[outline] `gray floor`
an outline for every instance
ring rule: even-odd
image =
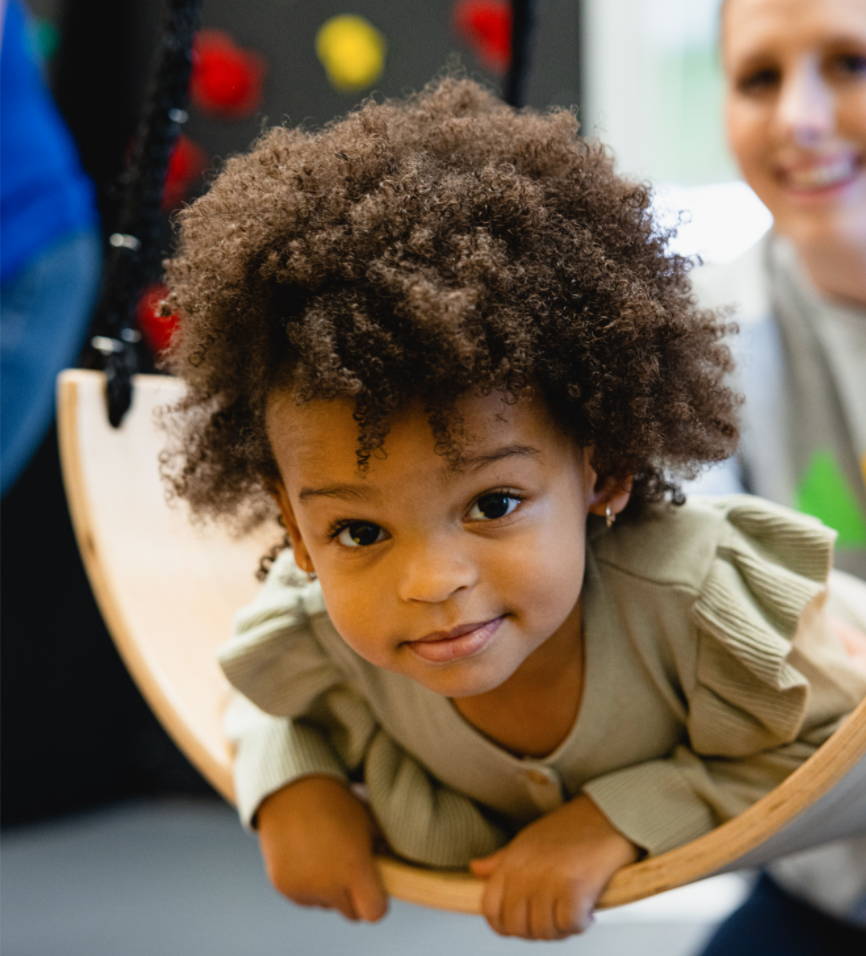
[[[544,945],[577,954],[661,953],[665,956],[691,956],[714,922],[738,901],[745,887],[738,877],[726,876],[602,914],[588,934],[561,943],[545,944],[499,938],[478,918],[438,912],[394,901],[384,922],[371,926],[350,924],[334,914],[292,906],[272,892],[262,872],[255,841],[240,829],[231,809],[213,802],[165,801],[119,805],[100,812],[10,831],[2,839],[2,921],[0,951],[5,956],[169,956],[195,954],[210,956],[340,956],[344,954],[486,956],[517,953]]]

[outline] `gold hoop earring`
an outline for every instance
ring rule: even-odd
[[[607,528],[609,528],[613,526],[616,520],[616,516],[611,509],[610,505],[606,505],[604,512],[605,523]]]
[[[296,562],[298,567],[306,576],[309,581],[313,581],[317,579],[317,576],[311,561],[306,556],[302,564],[301,562]]]

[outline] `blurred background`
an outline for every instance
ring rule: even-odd
[[[2,536],[2,675],[3,953],[8,955],[172,953],[207,948],[211,953],[342,952],[440,951],[443,944],[480,953],[505,953],[529,944],[499,940],[478,921],[397,905],[394,918],[380,927],[351,928],[328,914],[302,912],[274,898],[260,870],[256,846],[160,729],[121,665],[102,622],[78,557],[63,497],[54,426],[49,414],[31,438],[32,447],[4,490]],[[509,54],[509,4],[503,0],[359,0],[350,4],[321,0],[204,0],[188,120],[171,160],[164,201],[164,251],[170,249],[170,211],[199,193],[227,155],[246,147],[265,125],[282,122],[317,124],[346,111],[371,91],[394,96],[419,87],[447,64],[461,63],[471,75],[501,85]],[[538,0],[525,99],[532,106],[576,106],[585,133],[608,142],[623,173],[654,182],[663,221],[682,223],[677,248],[715,262],[732,258],[768,228],[770,215],[736,176],[722,139],[717,0]],[[118,217],[118,182],[140,114],[165,7],[155,0],[27,0],[27,41],[92,187],[103,249]],[[570,942],[576,952],[626,952],[636,943],[671,954],[694,952],[709,927],[743,895],[737,876],[604,915],[588,939]],[[158,289],[138,309],[143,367],[171,330],[152,310]],[[67,364],[76,364],[87,337],[85,326]],[[11,37],[4,31],[3,60]]]

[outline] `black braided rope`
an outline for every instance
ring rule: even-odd
[[[137,370],[137,344],[141,337],[135,326],[135,310],[142,291],[160,272],[162,218],[161,201],[169,158],[186,117],[193,42],[199,19],[201,0],[167,0],[166,24],[163,31],[147,107],[126,173],[119,184],[123,198],[116,231],[112,234],[103,287],[95,325],[94,348],[104,357],[109,422],[118,428],[132,403],[131,375]],[[512,53],[503,98],[514,107],[524,106],[531,37],[535,21],[533,0],[512,0]]]
[[[159,275],[163,223],[162,196],[169,159],[187,114],[193,43],[199,20],[201,0],[167,0],[166,16],[144,115],[127,168],[120,182],[122,201],[116,230],[111,236],[101,300],[97,312],[93,347],[103,356],[107,382],[108,418],[114,428],[120,425],[132,402],[131,377],[138,367],[137,346],[141,336],[135,327],[135,308],[145,287]]]
[[[512,27],[511,44],[511,58],[504,85],[503,99],[512,107],[522,107],[526,100],[526,84],[529,67],[529,58],[532,34],[535,26],[535,17],[534,0],[511,0]]]

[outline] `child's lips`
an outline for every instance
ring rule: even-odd
[[[406,646],[425,661],[436,663],[445,663],[470,657],[483,651],[490,642],[506,615],[501,615],[490,620],[462,625],[447,632],[434,632],[419,640],[406,642]]]

